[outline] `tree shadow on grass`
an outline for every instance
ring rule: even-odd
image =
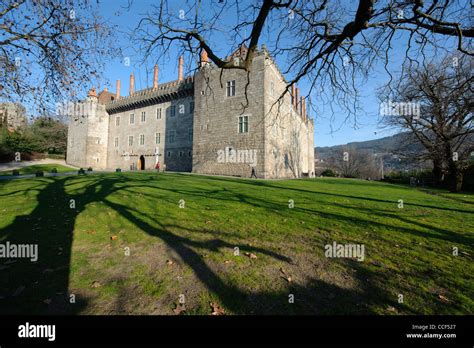
[[[191,268],[204,287],[218,299],[220,303],[234,313],[251,314],[362,314],[374,313],[372,308],[391,303],[390,297],[379,289],[376,296],[372,296],[375,288],[367,289],[362,285],[356,289],[347,289],[313,278],[305,285],[289,284],[286,291],[250,292],[227,282],[219,274],[212,270],[195,248],[211,251],[216,251],[222,248],[234,247],[234,245],[217,238],[207,241],[197,241],[169,231],[174,226],[167,226],[158,222],[159,227],[150,225],[147,221],[153,218],[142,213],[139,217],[130,206],[112,202],[106,198],[127,185],[128,177],[119,175],[82,178],[72,177],[50,178],[36,196],[37,204],[31,213],[17,216],[11,224],[0,230],[1,241],[18,244],[35,243],[39,244],[39,260],[35,263],[25,259],[2,261],[0,275],[0,314],[70,314],[79,313],[89,304],[86,298],[76,298],[74,305],[69,302],[69,283],[74,227],[77,216],[92,202],[102,201],[142,231],[161,240],[179,255],[182,261]],[[283,262],[291,262],[287,257],[265,249],[242,245],[243,250],[260,253]],[[66,191],[67,186],[82,183],[87,183],[84,192],[73,194]],[[372,274],[366,269],[363,278],[358,283],[363,284]],[[76,199],[76,209],[70,209],[70,199]],[[288,296],[293,293],[295,297],[295,304],[289,303]],[[252,201],[247,204],[261,205],[265,202]]]
[[[34,244],[38,244],[38,261],[34,262],[24,258],[0,260],[0,314],[34,314],[45,313],[72,314],[81,311],[87,304],[86,299],[75,296],[72,304],[68,289],[72,246],[74,235],[74,227],[76,218],[85,208],[87,204],[111,193],[115,190],[112,185],[105,186],[101,193],[95,196],[94,187],[98,182],[98,178],[94,178],[83,194],[72,195],[66,193],[65,187],[70,178],[66,177],[49,178],[40,180],[45,183],[42,189],[35,187],[39,192],[36,198],[37,203],[31,213],[17,216],[11,224],[0,230],[0,239],[3,244]],[[71,199],[75,200],[75,209],[70,208]],[[81,180],[76,177],[74,182],[78,184]]]
[[[327,212],[327,211],[305,208],[300,205],[291,210],[281,209],[286,202],[273,202],[269,199],[265,199],[235,191],[232,189],[215,189],[207,191],[188,189],[177,189],[165,187],[159,187],[145,184],[142,184],[131,187],[131,193],[133,190],[146,188],[178,193],[187,197],[192,196],[232,202],[240,202],[248,205],[266,209],[269,211],[278,211],[279,215],[289,217],[293,217],[295,212],[300,212],[313,215],[316,214],[326,219],[332,219],[345,222],[349,225],[355,225],[367,229],[372,227],[392,229],[405,233],[424,238],[433,238],[454,243],[460,243],[467,246],[472,245],[474,241],[473,237],[469,235],[463,235],[418,221],[411,220],[402,214],[397,214],[392,211],[369,208],[351,206],[338,203],[332,203],[333,206],[338,206],[348,211],[353,210],[360,211],[365,213],[398,220],[403,223],[412,225],[416,228],[405,227],[382,222],[359,218],[352,215],[346,215]],[[336,196],[341,196],[340,194],[324,193],[325,195]],[[142,194],[151,198],[152,194]],[[225,181],[232,181],[233,179],[225,179]],[[425,231],[419,231],[420,227]],[[306,193],[311,191],[302,190]],[[360,200],[365,198],[358,197]],[[321,192],[312,192],[318,194]],[[411,204],[404,204],[408,206]]]
[[[266,182],[266,181],[239,180],[230,178],[214,177],[213,176],[207,177],[203,177],[196,174],[196,178],[213,180],[217,181],[226,182],[238,183],[242,184],[286,191],[295,191],[308,194],[313,194],[333,196],[354,199],[371,201],[375,202],[395,204],[397,201],[386,200],[382,199],[358,196],[342,194],[330,192],[315,191],[291,187],[284,186],[279,186],[277,182],[270,181]],[[417,204],[416,203],[404,202],[404,205],[409,206],[419,207],[438,210],[453,211],[463,213],[473,213],[474,210],[466,210],[453,208],[441,207],[433,205]],[[305,182],[311,182],[311,180],[302,180]],[[449,198],[439,196],[446,199]],[[373,186],[373,183],[369,184]]]

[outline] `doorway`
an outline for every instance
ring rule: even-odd
[[[145,159],[143,155],[141,155],[139,161],[139,169],[141,170],[145,170]]]

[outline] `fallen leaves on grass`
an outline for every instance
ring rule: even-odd
[[[257,259],[257,256],[256,255],[252,253],[246,252],[245,255],[249,257],[251,259]]]
[[[115,240],[119,237],[115,235],[114,235],[110,237],[111,240]]]
[[[230,260],[226,260],[225,259],[224,264],[229,264],[232,262]]]
[[[282,277],[289,282],[292,282],[292,277],[288,275],[282,267],[280,269],[281,274],[282,272]]]
[[[440,294],[439,293],[438,297],[441,301],[447,303],[451,302],[448,298]]]
[[[166,263],[166,264],[170,266],[174,264],[175,263],[171,260],[167,260]]]
[[[91,283],[91,287],[94,288],[96,288],[101,287],[101,283],[98,281],[94,281]]]
[[[179,315],[187,310],[186,309],[186,308],[184,304],[177,304],[175,309],[172,311],[176,314]]]
[[[211,302],[210,305],[212,309],[212,311],[211,315],[223,315],[225,314],[225,310],[217,304]]]

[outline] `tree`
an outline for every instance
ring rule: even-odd
[[[356,151],[348,147],[344,147],[333,151],[327,161],[328,166],[334,169],[342,176],[348,178],[369,178],[374,179],[380,177],[380,170],[377,169],[375,160],[373,154],[367,151]]]
[[[111,48],[112,32],[105,22],[97,15],[96,7],[90,4],[88,0],[3,0],[0,5],[0,98],[17,98],[21,101],[32,102],[41,110],[52,107],[53,103],[77,98],[77,92],[90,88],[90,84],[98,81],[104,62],[103,58],[117,52]]]
[[[447,183],[450,190],[456,192],[461,189],[463,172],[467,168],[469,155],[474,151],[473,92],[472,88],[473,78],[470,58],[463,56],[449,56],[440,61],[436,61],[411,69],[392,82],[396,87],[383,89],[379,97],[385,102],[390,99],[398,102],[392,102],[391,108],[383,117],[383,122],[387,125],[409,131],[412,136],[406,139],[417,142],[423,146],[424,151],[410,154],[415,158],[422,160],[429,159],[433,164],[433,173],[438,183],[442,180],[443,172],[447,175]],[[408,105],[414,106],[409,109]]]
[[[51,153],[62,154],[66,152],[67,142],[67,124],[60,120],[59,119],[43,116],[35,119],[30,130],[35,141],[41,151]]]
[[[348,115],[355,115],[358,108],[358,77],[365,78],[376,61],[382,61],[387,69],[395,37],[405,43],[406,49],[403,67],[418,63],[429,50],[435,54],[439,50],[447,50],[451,48],[439,46],[437,37],[446,37],[445,43],[463,54],[470,55],[474,30],[471,26],[469,5],[467,1],[374,0],[344,1],[310,0],[267,0],[255,2],[212,1],[208,7],[202,1],[190,2],[177,6],[172,2],[163,0],[143,17],[135,31],[134,36],[146,57],[153,56],[163,57],[168,53],[171,46],[175,44],[189,57],[188,62],[198,62],[200,54],[205,51],[212,62],[221,69],[240,69],[245,72],[249,71],[260,40],[265,39],[268,50],[274,56],[282,56],[287,60],[283,72],[288,77],[286,90],[282,93],[281,98],[298,82],[306,78],[311,87],[306,96],[317,95],[317,102],[322,104],[326,101],[338,103],[347,110]],[[229,54],[244,46],[248,48],[242,60],[223,58],[220,49],[223,41],[230,44]],[[309,107],[314,109],[316,105],[309,100]]]

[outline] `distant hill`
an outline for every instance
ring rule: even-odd
[[[387,169],[395,169],[397,170],[419,168],[417,164],[404,160],[400,159],[399,153],[404,151],[423,151],[422,146],[417,144],[415,145],[406,146],[409,135],[408,133],[400,133],[395,135],[373,140],[358,142],[352,142],[345,144],[327,147],[315,147],[315,159],[321,160],[325,161],[335,150],[349,149],[356,151],[361,151],[370,152],[379,157],[383,157],[384,165]]]
[[[321,154],[325,154],[333,151],[339,149],[348,147],[356,150],[367,150],[376,153],[395,152],[399,150],[400,146],[406,139],[408,133],[400,133],[395,135],[373,140],[358,142],[351,142],[346,144],[338,145],[327,147],[316,147],[315,150],[317,155]]]

